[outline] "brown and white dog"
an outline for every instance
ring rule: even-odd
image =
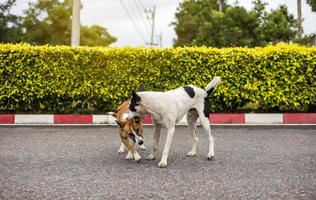
[[[127,119],[130,112],[129,105],[129,101],[125,101],[117,108],[116,112],[112,112],[108,114],[110,114],[116,118],[115,122],[119,125],[119,132],[121,139],[122,143],[120,148],[118,151],[119,154],[124,153],[125,146],[126,147],[127,147],[129,151],[126,157],[127,160],[135,159],[137,161],[141,160],[141,158],[139,154],[136,150],[134,146],[135,143],[139,143],[137,144],[140,145],[140,149],[144,150],[147,148],[143,145],[144,141],[142,134],[143,134],[143,120],[139,117],[135,117],[131,119]]]

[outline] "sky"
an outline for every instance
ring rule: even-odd
[[[147,46],[150,41],[152,25],[152,12],[155,6],[154,42],[163,47],[172,47],[173,42],[176,37],[173,26],[170,25],[175,19],[175,13],[179,4],[183,0],[81,0],[83,8],[82,9],[80,15],[82,25],[99,25],[106,28],[111,35],[116,37],[118,41],[110,45],[113,47],[129,46],[133,47],[140,46]],[[311,7],[306,2],[306,0],[302,0],[303,29],[305,34],[316,33],[316,12],[311,12]],[[297,17],[296,8],[297,10],[296,0],[262,0],[268,4],[267,8],[269,12],[272,9],[276,9],[279,5],[283,4],[287,5],[290,13]],[[36,0],[17,0],[16,5],[12,11],[13,13],[22,14],[24,10],[28,8],[28,2],[33,2]],[[248,9],[252,9],[252,0],[239,0],[238,3]],[[233,4],[237,0],[227,0],[229,4]],[[6,0],[0,0],[0,2],[4,2]]]

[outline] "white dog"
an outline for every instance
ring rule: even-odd
[[[213,92],[220,82],[220,77],[216,77],[206,86],[205,90],[199,88],[192,85],[190,85],[164,92],[132,92],[132,95],[129,107],[131,111],[129,117],[132,118],[137,115],[151,114],[154,124],[154,144],[151,152],[146,159],[151,160],[155,160],[155,155],[158,149],[161,127],[162,125],[167,128],[167,137],[161,160],[158,165],[160,167],[167,167],[167,160],[175,129],[176,123],[183,118],[186,113],[187,115],[188,126],[193,137],[193,146],[191,150],[187,155],[190,156],[195,156],[197,149],[199,139],[196,132],[196,123],[199,118],[202,125],[209,138],[209,149],[207,158],[211,160],[214,156],[214,140],[211,134],[208,117],[210,113],[210,109],[208,100],[208,96]]]

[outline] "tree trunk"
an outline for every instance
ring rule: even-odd
[[[303,29],[302,26],[302,15],[301,4],[301,0],[297,0],[297,15],[298,31],[298,38],[302,38]]]
[[[219,11],[222,12],[223,12],[224,8],[224,0],[217,0],[217,2],[219,6]]]
[[[73,0],[73,4],[72,21],[72,27],[71,42],[71,46],[79,46],[80,44],[80,9],[81,5],[80,0]]]

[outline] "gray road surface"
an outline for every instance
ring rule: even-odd
[[[211,161],[206,160],[207,148],[206,136],[199,127],[200,143],[197,157],[186,157],[186,153],[191,147],[191,139],[186,127],[177,127],[168,161],[168,167],[163,169],[157,167],[167,132],[163,129],[158,158],[154,161],[143,160],[139,163],[125,160],[125,155],[116,154],[119,147],[119,138],[116,127],[0,127],[0,199],[129,199],[253,199],[316,199],[316,127],[280,127],[213,127],[213,133],[215,140],[215,158]],[[152,127],[145,127],[145,143],[148,149],[152,144]],[[141,156],[146,157],[148,150],[141,152]]]

